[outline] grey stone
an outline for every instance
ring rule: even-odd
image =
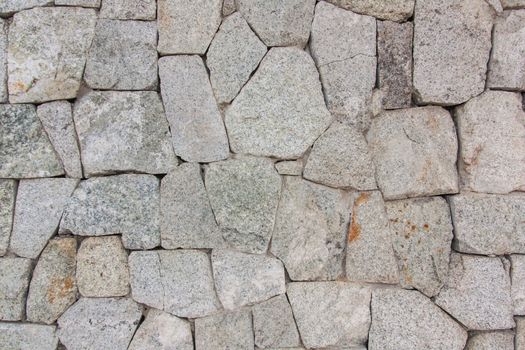
[[[275,167],[278,173],[282,175],[288,175],[301,176],[303,172],[304,165],[304,161],[301,159],[293,161],[282,161],[275,163]]]
[[[124,20],[156,20],[156,0],[103,0],[100,12],[100,17],[103,18],[119,19]]]
[[[130,274],[131,294],[134,300],[145,305],[162,310],[164,309],[165,299],[164,285],[166,282],[161,272],[162,267],[159,253],[166,254],[173,254],[173,252],[153,251],[136,251],[129,254],[128,261]]]
[[[70,6],[77,6],[95,8],[99,8],[101,4],[101,0],[55,0],[55,5]]]
[[[452,193],[458,192],[458,177],[456,167],[457,147],[457,138],[454,124],[448,111],[440,107],[419,107],[385,112],[373,121],[367,137],[376,168],[376,179],[380,189],[387,200]]]
[[[161,181],[160,194],[161,219],[160,217],[161,244],[164,249],[189,248],[213,248],[222,247],[226,244],[215,220],[202,178],[200,166],[196,163],[184,163],[168,173]]]
[[[14,211],[17,186],[17,182],[14,180],[0,179],[0,256],[4,256],[7,251],[11,234]]]
[[[361,344],[365,344],[368,338],[368,330],[370,326],[370,306],[371,293],[370,288],[343,282],[298,282],[288,284],[288,295],[301,337],[306,348],[316,348],[332,346],[357,346]]]
[[[56,101],[39,105],[37,108],[37,115],[44,129],[61,161],[65,172],[68,177],[77,178],[82,178],[82,166],[80,158],[80,154],[77,137],[73,120],[71,103],[65,101]]]
[[[251,314],[249,310],[237,310],[239,311],[218,314],[204,318],[195,319],[195,340],[196,350],[220,349],[237,350],[250,350],[254,349],[254,345]]]
[[[129,281],[128,256],[122,245],[120,237],[116,236],[107,236],[103,237],[91,237],[83,240],[78,251],[76,273],[78,288],[81,295],[85,297],[111,297],[124,296],[129,293]]]
[[[405,288],[413,288],[417,289],[429,297],[436,295],[446,280],[448,273],[449,258],[453,234],[453,228],[448,205],[444,199],[439,197],[429,197],[386,202],[386,208],[387,214],[390,221],[390,225],[395,235],[393,240],[394,244],[394,250],[398,259],[401,286]]]
[[[236,3],[238,10],[267,46],[304,46],[308,40],[310,32],[310,28],[314,10],[315,0],[290,0],[286,1],[274,0],[261,1],[255,0],[237,0]]]
[[[256,345],[262,348],[273,348],[278,347],[287,348],[300,346],[300,341],[299,336],[293,315],[291,307],[287,299],[286,295],[280,295],[252,307],[254,333]]]
[[[227,158],[229,154],[228,140],[220,112],[216,103],[205,67],[201,58],[197,56],[172,56],[159,59],[159,71],[161,82],[161,91],[167,117],[171,127],[172,140],[176,154],[188,162],[209,162],[221,160]]]
[[[17,258],[5,257],[0,259],[0,320],[7,321],[18,321],[23,319],[25,308],[25,298],[28,289],[31,272],[31,260],[23,258]]]
[[[47,6],[53,4],[53,0],[4,0],[0,5],[0,16],[6,17],[16,12],[40,6]]]
[[[7,35],[8,25],[7,21],[0,19],[0,102],[5,103],[8,99],[7,80],[8,76],[7,71],[7,55],[8,39]]]
[[[251,253],[262,253],[266,252],[273,230],[277,208],[281,190],[281,178],[275,170],[272,162],[262,158],[245,158],[241,159],[231,159],[226,161],[213,163],[208,166],[205,173],[205,182],[212,208],[225,240],[234,248]]]
[[[125,249],[150,249],[160,245],[159,210],[160,204],[159,181],[154,175],[139,175],[127,174],[115,176],[94,178],[82,181],[74,192],[68,203],[64,212],[60,227],[60,233],[69,233],[82,236],[99,236],[117,234],[122,234],[122,239]]]
[[[41,325],[35,324],[11,323],[0,323],[0,343],[5,349],[20,350],[32,350],[36,349],[41,350],[57,350],[58,338],[55,332],[56,326]]]
[[[497,332],[482,332],[484,333],[476,332],[470,336],[466,345],[465,350],[514,350],[514,333],[510,331],[501,331]]]
[[[271,252],[284,263],[291,280],[333,280],[342,277],[345,242],[347,238],[347,230],[351,208],[351,198],[348,193],[306,181],[298,177],[285,177],[282,194],[276,219],[274,232],[272,240]]]
[[[416,100],[420,103],[425,104],[456,105],[466,101],[482,92],[485,86],[486,70],[491,47],[491,32],[495,11],[485,0],[472,0],[467,5],[461,0],[445,0],[437,3],[432,0],[418,0],[415,7],[414,46],[414,60],[413,83]]]
[[[525,8],[525,0],[501,0],[501,3],[504,9],[508,9]]]
[[[158,0],[158,16],[157,20],[159,33],[158,50],[161,54],[204,54],[209,45],[221,22],[222,0],[184,0],[180,1],[162,0]]]
[[[510,276],[511,278],[511,291],[513,302],[513,315],[525,315],[525,255],[514,255],[516,254],[510,256],[510,260],[512,264],[511,272]]]
[[[491,88],[509,90],[525,90],[525,66],[522,59],[525,55],[525,10],[516,10],[514,11],[506,11],[496,19],[493,32],[493,44],[491,52],[491,57],[489,65],[487,86]]]
[[[307,160],[303,175],[306,179],[329,186],[333,187],[362,190],[371,190],[377,188],[375,177],[374,168],[365,138],[361,132],[354,128],[340,123],[333,123],[316,141]]]
[[[456,116],[460,146],[460,174],[463,189],[479,192],[498,193],[506,193],[517,190],[525,191],[525,159],[523,155],[525,151],[525,112],[521,109],[522,97],[519,93],[497,91],[487,91],[456,109]]]
[[[396,258],[393,251],[392,241],[394,237],[385,212],[385,205],[380,191],[374,191],[370,192],[361,192],[354,200],[352,210],[352,216],[350,225],[348,229],[346,256],[346,272],[347,278],[351,281],[360,281],[378,283],[384,283],[397,284],[399,281],[399,276]]]
[[[282,294],[286,292],[285,281],[285,274],[283,264],[278,259],[263,255],[255,255],[238,252],[232,250],[214,249],[212,253],[211,258],[214,279],[218,297],[225,309],[233,310],[242,306],[259,302],[264,301],[276,295]]]
[[[421,349],[436,350],[463,350],[467,339],[467,332],[447,314],[419,292],[399,289],[376,289],[373,293],[371,306],[372,320],[369,336],[368,350],[396,350],[400,349],[413,350]]]
[[[62,315],[58,320],[58,335],[61,343],[65,345],[68,350],[103,349],[126,350],[137,327],[142,314],[142,307],[131,299],[123,298],[81,298]]]
[[[266,47],[252,31],[240,13],[236,13],[224,19],[208,50],[206,64],[210,71],[210,79],[213,90],[218,103],[229,103],[238,93],[250,77],[251,73],[256,69],[259,63],[266,53]]]
[[[157,174],[166,173],[176,162],[170,138],[169,126],[165,116],[161,99],[157,92],[140,91],[142,92],[93,91],[77,100],[74,109],[74,120],[79,139],[83,165],[86,176],[131,171]]]
[[[52,146],[40,122],[37,117],[36,108],[31,105],[10,105],[4,104],[0,106],[0,115],[2,126],[0,129],[0,177],[5,178],[22,178],[49,177],[63,175],[64,171],[59,159]]]
[[[524,350],[525,348],[525,317],[517,317],[515,318],[516,324],[515,347],[516,350]]]
[[[193,341],[190,323],[177,317],[155,309],[150,309],[144,321],[140,326],[134,336],[132,341],[127,350],[193,350]]]
[[[55,178],[46,178],[44,179],[33,179],[21,180],[18,187],[10,246],[10,250],[19,256],[33,259],[37,258],[46,245],[48,241],[57,231],[65,207],[70,197],[78,183],[78,179]]]
[[[225,17],[228,16],[236,11],[236,0],[223,0],[222,14],[224,18]]]
[[[317,138],[331,123],[332,118],[325,105],[318,74],[313,61],[307,53],[296,47],[272,48],[262,61],[257,71],[241,91],[230,107],[226,110],[225,121],[232,150],[236,153],[244,153],[286,159],[292,159],[299,158]]]
[[[75,273],[76,269],[77,244],[74,238],[51,239],[42,253],[33,272],[28,294],[27,299],[27,319],[32,322],[38,322],[48,324],[54,323],[62,314],[71,305],[76,301],[77,286]]]
[[[36,8],[15,14],[9,28],[8,67],[9,81],[8,86],[10,103],[22,103],[43,102],[54,100],[75,98],[79,89],[88,49],[93,38],[96,19],[96,15],[93,9],[57,7],[53,8]]]
[[[411,17],[413,12],[415,0],[326,0],[329,2],[348,10],[362,14],[376,17],[380,19],[399,22],[404,21]]]
[[[510,279],[500,258],[493,258],[464,255],[453,253],[450,259],[450,268],[447,282],[435,299],[435,303],[460,322],[470,330],[492,330],[513,328],[515,324],[513,318]]]

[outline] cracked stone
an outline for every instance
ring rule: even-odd
[[[215,315],[197,319],[195,321],[195,340],[196,350],[221,349],[230,349],[234,350],[249,349],[254,349],[254,344],[251,314],[249,310],[242,309],[232,312],[222,313]]]
[[[8,76],[7,71],[7,55],[8,39],[7,35],[8,25],[7,21],[0,19],[0,102],[5,103],[8,99],[7,80]]]
[[[525,255],[518,255],[514,254],[510,256],[510,259],[512,266],[510,275],[511,279],[511,291],[513,302],[513,315],[525,315]]]
[[[28,350],[32,349],[45,350],[57,350],[58,338],[56,334],[56,326],[52,326],[35,324],[13,323],[0,323],[0,344],[7,349],[13,349]]]
[[[303,172],[304,165],[304,161],[301,159],[293,161],[282,161],[275,163],[275,167],[277,171],[280,175],[286,175],[301,176]]]
[[[501,331],[497,332],[486,332],[480,333],[476,332],[470,336],[466,345],[465,350],[489,350],[493,349],[504,350],[514,350],[514,336],[513,332],[509,331]]]
[[[52,5],[54,0],[4,0],[0,5],[0,16],[5,17],[17,12],[35,7]]]
[[[373,16],[385,20],[402,22],[412,16],[415,0],[327,0],[328,2],[348,10],[365,15]]]
[[[4,256],[7,251],[11,234],[14,211],[15,205],[15,201],[17,186],[16,180],[0,179],[0,256]]]
[[[156,0],[103,0],[100,12],[100,18],[107,18],[125,20],[156,20]]]
[[[18,321],[23,320],[25,308],[25,298],[28,289],[32,267],[31,260],[23,258],[17,258],[5,257],[0,259],[0,320],[7,321]]]

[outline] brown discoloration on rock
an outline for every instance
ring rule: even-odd
[[[71,276],[64,278],[53,278],[49,287],[47,291],[47,298],[49,303],[54,303],[57,298],[63,298],[72,292],[75,286],[75,282]]]
[[[370,194],[366,192],[362,192],[359,196],[355,201],[354,204],[354,208],[363,204],[366,203],[370,196]]]
[[[367,202],[370,196],[370,194],[366,192],[362,192],[354,202],[353,206],[351,223],[349,227],[348,234],[348,242],[352,242],[359,238],[361,231],[361,226],[357,223],[356,219],[355,210],[361,205]]]

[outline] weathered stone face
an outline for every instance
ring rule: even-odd
[[[0,16],[7,16],[13,13],[35,7],[44,6],[53,4],[53,0],[4,0],[0,6]],[[58,3],[63,0],[57,0]]]
[[[4,256],[7,251],[11,234],[15,203],[15,199],[17,187],[17,182],[14,180],[0,180],[0,256]]]
[[[510,255],[511,267],[511,271],[510,275],[511,281],[511,290],[513,305],[513,311],[514,315],[525,315],[525,256],[516,254]]]
[[[500,331],[498,332],[493,332],[473,333],[469,338],[465,350],[486,349],[514,350],[514,334],[510,331]]]
[[[412,15],[414,6],[415,0],[327,0],[328,2],[354,12],[362,14],[376,17],[380,19],[392,21],[403,21],[407,19]]]
[[[23,258],[17,258],[5,257],[0,259],[0,320],[5,321],[19,321],[24,318],[25,308],[25,298],[29,284],[32,265],[31,260]]]
[[[7,81],[8,76],[7,75],[7,53],[8,41],[7,32],[8,26],[6,21],[0,18],[0,102],[7,102],[8,98]]]
[[[254,345],[251,312],[245,309],[232,312],[226,312],[202,318],[195,319],[195,346],[196,350],[214,349],[253,349]]]
[[[57,349],[58,342],[58,338],[55,332],[56,326],[52,326],[35,324],[11,323],[0,323],[0,343],[8,349],[29,349],[52,350]]]
[[[107,18],[125,20],[129,20],[133,19],[138,20],[156,20],[156,0],[104,0],[100,12],[100,18]]]

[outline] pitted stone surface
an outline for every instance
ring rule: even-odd
[[[525,255],[520,255],[514,254],[510,256],[511,266],[511,271],[510,275],[511,283],[511,291],[513,302],[513,315],[525,315]]]
[[[35,7],[51,5],[53,4],[53,0],[4,0],[0,5],[0,16],[4,17],[14,13],[20,11],[28,9]],[[60,1],[62,0],[57,0]]]
[[[4,257],[0,259],[0,320],[5,321],[19,321],[24,318],[25,310],[25,298],[29,285],[32,266],[31,260],[23,258]]]
[[[380,19],[392,21],[405,21],[412,15],[414,7],[415,0],[326,0],[329,2],[348,10],[362,14],[376,17]]]
[[[0,179],[0,256],[4,256],[6,253],[8,248],[12,227],[13,218],[15,205],[15,201],[17,186],[16,180]]]
[[[58,338],[55,331],[56,327],[55,326],[32,324],[18,323],[0,323],[0,344],[7,349],[11,349],[30,350],[34,349],[45,350],[57,350]]]
[[[101,18],[107,18],[125,20],[156,20],[156,0],[103,0],[100,15]]]
[[[497,332],[493,332],[473,333],[469,338],[465,350],[489,350],[493,349],[508,350],[514,350],[514,336],[513,332],[509,331],[501,331]]]
[[[234,350],[249,349],[254,349],[254,345],[251,312],[245,309],[236,311],[223,313],[203,318],[199,318],[195,320],[195,350],[221,349],[230,349]]]

